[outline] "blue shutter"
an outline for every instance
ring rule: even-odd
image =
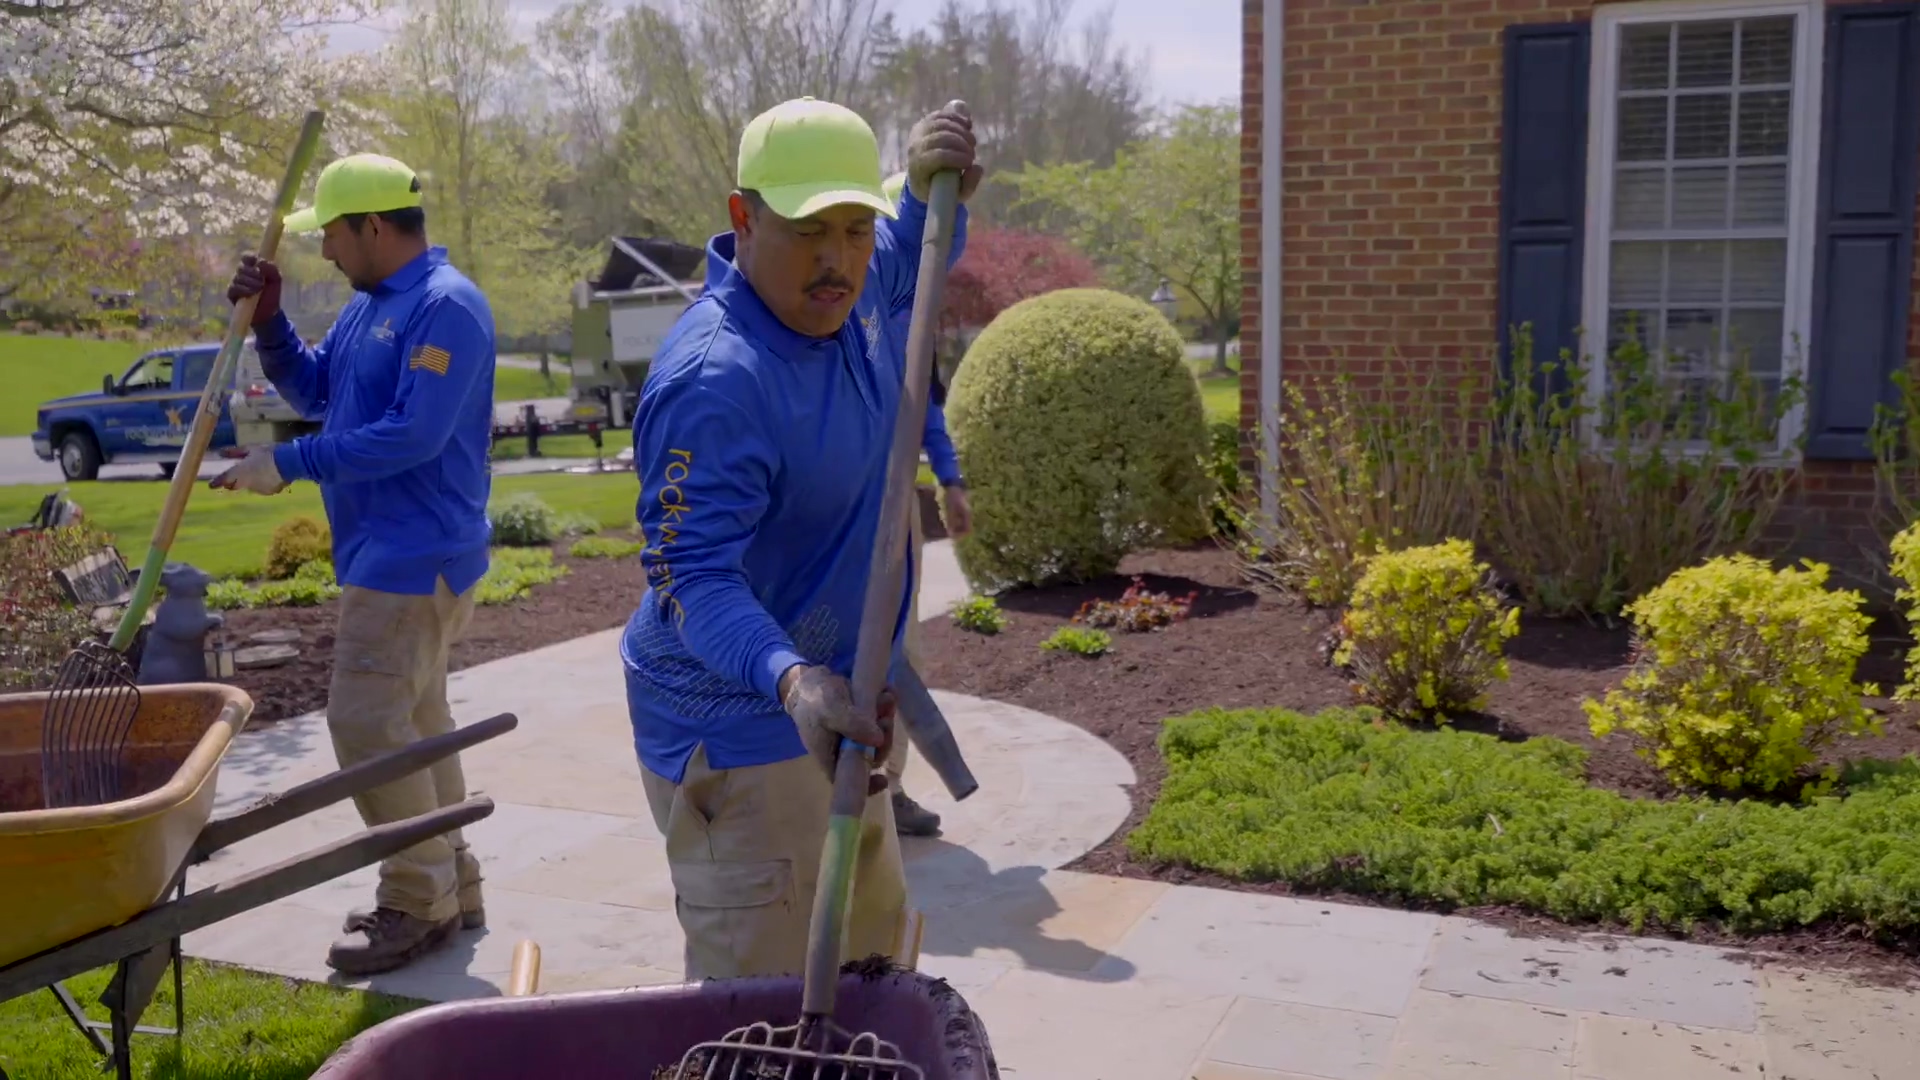
[[[1513,329],[1530,324],[1534,366],[1557,362],[1562,348],[1577,354],[1580,318],[1587,156],[1590,26],[1585,22],[1507,26],[1505,40],[1498,316],[1501,371],[1511,374]],[[1555,390],[1566,387],[1563,373],[1555,378]]]
[[[1920,3],[1851,4],[1829,9],[1826,35],[1818,221],[1811,330],[1809,420],[1805,456],[1816,459],[1871,460],[1870,435],[1878,404],[1896,408],[1900,394],[1891,377],[1903,367],[1912,289],[1917,168],[1920,164]]]

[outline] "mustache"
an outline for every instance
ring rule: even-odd
[[[827,288],[834,288],[852,292],[852,285],[848,280],[836,273],[829,272],[811,281],[803,287],[803,292],[811,292],[818,289]]]

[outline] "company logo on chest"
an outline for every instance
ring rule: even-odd
[[[387,316],[369,330],[369,337],[384,344],[393,344],[396,340],[396,333],[392,325],[393,321],[392,316]]]
[[[881,326],[879,313],[877,310],[861,317],[859,321],[866,345],[866,359],[871,363],[878,363],[879,338]]]

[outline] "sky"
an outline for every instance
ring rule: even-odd
[[[1151,93],[1162,102],[1238,99],[1240,77],[1240,3],[1236,0],[1188,0],[1176,5],[1164,0],[1111,0],[1115,42],[1138,54],[1146,52]],[[375,26],[354,26],[332,32],[333,49],[355,51],[376,48],[385,41],[385,31]],[[903,23],[910,27],[925,23],[938,12],[942,0],[892,0],[892,8]],[[562,0],[509,0],[509,9],[528,32],[536,22],[559,6]],[[1103,0],[1077,0],[1075,14],[1082,18],[1100,9]]]

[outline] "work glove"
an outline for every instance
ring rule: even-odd
[[[960,172],[959,201],[964,204],[979,186],[985,171],[976,159],[977,143],[967,105],[963,101],[955,100],[915,124],[909,136],[908,157],[908,184],[914,194],[924,200],[930,191],[932,178],[937,173],[950,170]]]
[[[972,513],[967,489],[963,486],[951,486],[943,489],[944,523],[949,534],[954,538],[964,537],[970,533],[972,526]]]
[[[856,715],[849,681],[825,666],[805,665],[794,667],[783,680],[782,703],[811,754],[831,778],[836,770],[842,737],[875,749],[871,762],[876,768],[884,763],[891,746],[894,705],[892,693],[883,691],[876,718],[870,720]],[[885,774],[876,773],[870,782],[868,794],[876,794],[887,785]]]
[[[244,254],[227,291],[229,302],[237,305],[245,297],[257,295],[259,299],[251,320],[252,327],[259,327],[272,320],[281,311],[282,275],[275,263]]]
[[[272,447],[261,446],[250,448],[240,462],[209,481],[209,487],[221,490],[243,490],[263,495],[273,495],[291,486],[282,477],[274,460]]]

